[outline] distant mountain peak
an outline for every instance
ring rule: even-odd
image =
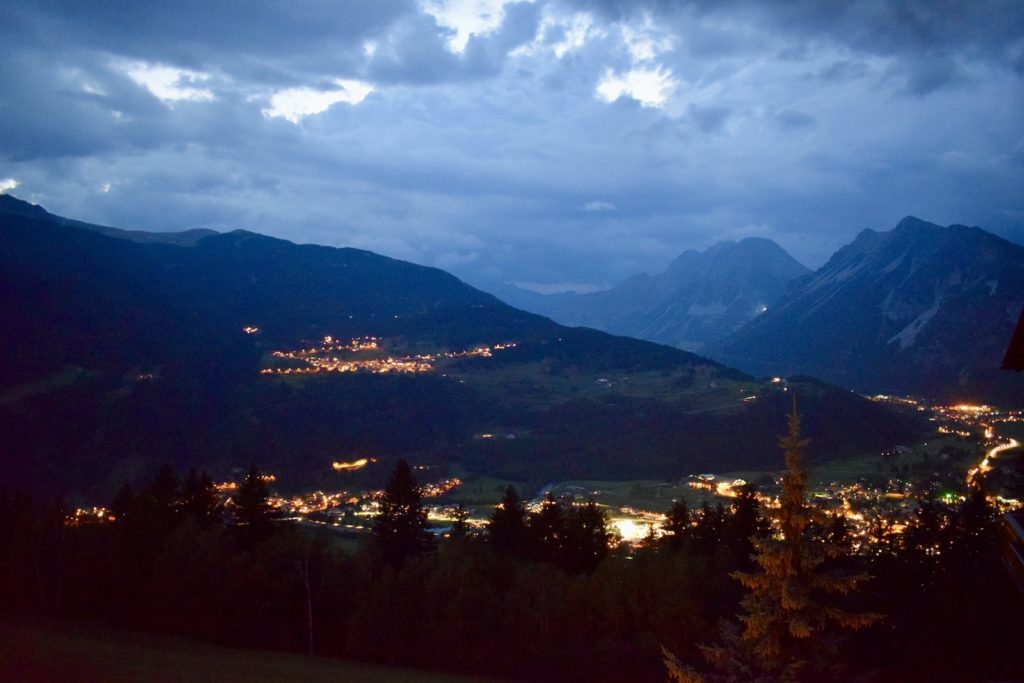
[[[694,351],[711,341],[722,337],[772,306],[783,295],[790,281],[810,272],[774,241],[761,237],[748,237],[737,241],[723,240],[702,251],[686,250],[674,259],[663,273],[637,275],[609,290],[570,297],[537,297],[519,302],[521,306],[549,316],[564,324],[592,327],[617,334],[645,339]]]
[[[942,227],[932,223],[913,216],[906,216],[898,222],[894,229],[898,231],[918,228],[935,228]]]
[[[736,244],[739,246],[750,246],[755,245],[769,247],[776,249],[783,250],[779,244],[770,238],[757,236],[749,236],[740,240]]]
[[[723,240],[720,240],[701,252],[697,250],[689,250],[683,253],[693,253],[709,255],[728,251],[737,246],[737,241],[730,239]]]
[[[810,271],[797,261],[776,242],[767,237],[746,237],[738,241],[729,239],[717,242],[703,251],[690,249],[683,252],[671,262],[665,274],[696,267],[705,268],[715,268],[725,263],[735,263],[748,265],[755,270],[761,269],[772,270],[781,269],[788,272],[794,277]]]

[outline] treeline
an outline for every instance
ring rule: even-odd
[[[683,502],[673,504],[660,537],[651,536],[637,549],[615,546],[603,511],[594,504],[572,505],[550,498],[531,512],[511,487],[483,530],[471,530],[462,511],[445,538],[429,534],[417,484],[408,466],[400,462],[388,482],[372,536],[356,554],[342,552],[332,531],[280,520],[268,503],[267,483],[254,466],[226,507],[207,476],[191,470],[181,479],[167,467],[138,491],[124,486],[111,504],[114,521],[75,517],[62,507],[8,494],[0,497],[0,605],[6,611],[105,621],[121,626],[178,633],[232,645],[288,650],[430,669],[533,680],[665,680],[664,651],[709,680],[725,675],[710,655],[741,647],[743,618],[775,621],[770,609],[759,616],[755,603],[770,604],[771,584],[750,590],[771,560],[772,529],[752,490],[745,490],[728,505],[689,510]],[[842,519],[808,516],[795,527],[808,548],[839,548],[819,559],[822,569],[841,576],[871,575],[833,603],[824,591],[811,591],[803,609],[813,617],[818,609],[884,615],[872,625],[842,639],[840,629],[823,628],[800,646],[802,650],[834,653],[828,662],[801,661],[791,680],[828,680],[822,672],[871,680],[964,680],[1021,675],[1012,644],[1021,605],[998,564],[999,519],[979,492],[957,506],[925,500],[904,534],[879,524],[874,539],[852,538]]]

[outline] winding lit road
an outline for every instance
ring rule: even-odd
[[[976,476],[980,474],[984,475],[992,470],[992,461],[996,459],[1000,453],[1017,448],[1022,444],[1015,439],[1011,438],[1008,443],[998,445],[990,449],[986,454],[984,458],[978,466],[969,470],[967,474],[967,483],[971,484]]]

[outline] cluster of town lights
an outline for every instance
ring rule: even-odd
[[[325,373],[346,373],[365,372],[373,374],[419,374],[433,371],[438,361],[475,357],[490,357],[496,352],[515,347],[515,342],[479,346],[469,350],[398,356],[389,356],[382,358],[356,359],[331,354],[377,352],[382,350],[382,341],[376,337],[355,338],[346,343],[339,343],[331,336],[324,336],[321,346],[285,351],[275,351],[270,354],[272,358],[290,361],[298,361],[304,365],[296,367],[269,367],[259,371],[265,375],[307,375]]]
[[[84,525],[117,521],[115,515],[108,509],[104,507],[92,507],[90,508],[77,508],[70,514],[65,517],[65,524],[68,526],[79,526]]]
[[[875,544],[890,536],[902,533],[912,518],[918,494],[911,483],[893,477],[881,488],[858,483],[833,483],[811,493],[812,504],[845,518],[851,533],[854,549],[863,552],[876,552]],[[1005,422],[1016,422],[1022,419],[1020,411],[1005,412],[988,406],[961,405],[925,407],[912,399],[878,396],[875,400],[887,400],[928,410],[936,421],[943,420],[938,430],[945,434],[962,437],[980,436],[983,430],[986,451],[982,460],[966,472],[966,484],[972,485],[992,471],[1000,454],[1022,446],[1015,438],[997,437],[995,425]],[[327,493],[320,491],[288,498],[273,496],[269,502],[286,519],[366,531],[369,523],[358,523],[353,517],[370,518],[378,512],[383,490],[370,490],[354,494],[346,491]],[[632,544],[660,536],[666,518],[663,513],[623,506],[610,511],[610,525],[620,543]],[[681,483],[720,499],[735,499],[747,481],[709,474],[691,475]],[[99,524],[115,521],[113,513],[105,507],[79,508],[65,518],[68,525]],[[420,490],[424,499],[442,498],[463,484],[459,477],[423,484]],[[331,462],[332,470],[339,473],[361,470],[378,459],[371,457],[360,457],[352,460]],[[443,522],[454,519],[454,508],[449,504],[429,506],[430,519]],[[225,481],[214,485],[230,508],[230,497],[238,491],[239,483]],[[575,505],[602,492],[580,490],[580,496],[563,495],[561,499]],[[778,498],[758,491],[756,498],[765,509],[778,508]],[[1020,501],[994,496],[990,500],[1001,510],[1020,506]],[[513,346],[509,344],[463,352],[458,355],[485,355],[483,349],[490,351]],[[947,502],[963,501],[963,497],[948,491],[942,498]],[[478,515],[467,521],[473,527],[482,527],[487,521]],[[527,505],[528,509],[537,510],[543,501],[538,498]],[[268,484],[277,480],[273,474],[262,474],[261,479]],[[376,343],[376,339],[352,340],[362,345]],[[907,448],[897,447],[892,453],[909,452]],[[481,438],[494,438],[492,433],[477,435]],[[416,470],[427,470],[433,466],[419,465]],[[328,336],[324,344],[334,344]]]
[[[336,471],[354,471],[362,469],[372,462],[376,462],[376,458],[368,458],[364,457],[355,460],[346,462],[336,461],[332,462],[332,468]]]

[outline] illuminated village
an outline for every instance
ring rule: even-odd
[[[260,372],[265,375],[306,375],[326,373],[341,373],[364,372],[372,374],[414,374],[434,371],[438,362],[476,357],[490,357],[496,352],[516,347],[516,342],[501,343],[488,346],[479,346],[469,350],[398,356],[384,355],[382,340],[376,337],[365,337],[351,340],[347,343],[341,342],[329,335],[323,338],[320,345],[286,351],[274,351],[270,355],[274,361],[293,363],[288,365],[263,368]],[[245,334],[257,333],[259,328],[248,326],[242,329]],[[351,358],[348,354],[370,355],[370,358]]]
[[[941,486],[932,473],[907,473],[891,467],[884,477],[862,477],[858,480],[818,481],[809,488],[812,504],[829,514],[844,516],[852,536],[855,552],[874,552],[893,535],[902,533],[913,515],[919,497],[933,495],[948,503],[964,500],[963,494]],[[705,473],[688,475],[675,482],[654,483],[646,486],[664,492],[664,506],[651,510],[637,504],[610,504],[605,501],[609,493],[600,486],[585,487],[568,482],[547,486],[527,503],[527,509],[537,511],[548,495],[567,505],[581,505],[592,499],[607,512],[617,545],[631,546],[661,535],[672,493],[686,498],[692,509],[729,503],[749,481],[727,475]],[[1001,454],[1021,446],[1017,440],[997,434],[1001,424],[1024,422],[1024,410],[1004,411],[988,405],[931,405],[913,398],[879,395],[871,398],[926,412],[940,437],[984,454],[959,475],[966,485],[995,471]],[[383,490],[339,490],[332,492],[316,491],[287,497],[275,496],[269,500],[283,522],[324,526],[358,534],[370,532]],[[457,505],[445,497],[465,483],[457,476],[420,483],[433,532],[444,535],[456,517]],[[379,339],[367,338],[340,345],[327,336],[324,347],[282,353],[282,357],[315,360],[330,347],[329,352],[379,350]],[[779,475],[764,472],[756,484],[756,497],[764,508],[778,507]],[[115,520],[106,508],[76,509],[68,524],[101,523]],[[515,344],[507,344],[461,352],[419,356],[416,362],[432,363],[439,359],[489,355]],[[329,468],[338,475],[361,470],[379,461],[368,456],[344,461],[332,461]],[[928,442],[915,449],[899,445],[880,455],[879,463],[911,457],[916,449],[927,462]],[[493,509],[476,505],[468,510],[467,525],[477,529],[483,528]],[[215,485],[228,509],[239,482],[227,481]],[[989,500],[1000,512],[1020,507],[1020,501],[990,494]],[[932,443],[937,464],[949,459],[942,450],[942,442]],[[420,465],[414,469],[428,473],[434,466]],[[314,364],[310,372],[343,372],[347,370],[318,370]],[[365,372],[390,372],[366,365]],[[265,473],[264,480],[273,484],[277,477]],[[484,433],[478,438],[494,438],[494,434]]]

